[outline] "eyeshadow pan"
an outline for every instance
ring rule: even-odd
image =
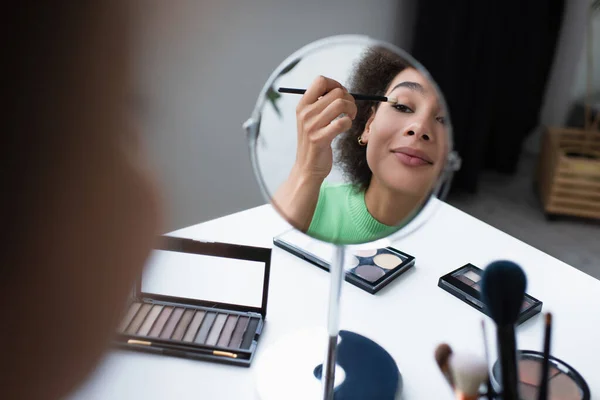
[[[402,259],[396,255],[383,253],[385,254],[380,254],[374,257],[373,262],[382,268],[387,269],[391,269],[395,268],[402,263]]]
[[[227,347],[232,337],[233,331],[236,325],[239,316],[233,315],[229,315],[226,322],[219,339],[217,345],[223,347]]]
[[[535,386],[539,384],[541,376],[541,369],[542,363],[537,360],[527,359],[523,359],[519,361],[519,380],[524,383]],[[550,364],[549,373],[549,379],[550,379],[560,372],[558,369],[551,365]]]
[[[129,325],[131,321],[135,316],[142,304],[137,302],[132,304],[131,304],[122,321],[118,329],[119,332],[123,332]]]
[[[208,337],[206,341],[206,345],[216,345],[222,330],[227,318],[227,314],[218,314],[212,328],[211,329]]]
[[[468,278],[474,282],[475,283],[479,282],[481,280],[481,276],[472,270],[468,270],[468,271],[464,273],[464,276]]]
[[[163,329],[172,312],[173,307],[169,306],[165,306],[159,315],[150,332],[148,336],[154,337],[158,337]]]
[[[455,277],[455,278],[469,286],[472,286],[476,283],[464,275],[460,274],[457,275],[453,277]]]
[[[566,374],[561,373],[550,380],[548,390],[550,394],[550,399],[573,400],[580,400],[582,396],[580,391],[576,383]]]
[[[196,312],[196,313],[193,317],[191,322],[183,338],[183,341],[190,342],[194,341],[194,339],[203,320],[206,312],[201,310]]]
[[[385,272],[380,268],[370,265],[361,265],[354,269],[353,273],[357,275],[366,280],[373,282],[385,275]]]
[[[143,304],[128,327],[126,331],[127,334],[135,334],[139,329],[146,317],[152,306],[151,304]]]
[[[243,338],[242,343],[240,347],[243,349],[249,349],[250,347],[259,322],[260,321],[256,318],[251,318],[248,325]]]
[[[371,257],[376,255],[377,254],[377,250],[373,249],[371,250],[359,250],[354,252],[354,254],[360,257]]]
[[[216,313],[210,312],[205,315],[205,316],[199,331],[195,339],[195,343],[204,344],[211,328],[216,317]]]
[[[169,339],[172,335],[185,309],[178,307],[173,310],[168,321],[160,335],[160,339]]]
[[[479,283],[478,283],[474,285],[473,288],[479,291],[481,290],[481,287]]]
[[[154,305],[148,314],[144,322],[137,333],[138,335],[142,335],[144,336],[148,334],[159,315],[162,310],[163,306],[159,305]]]
[[[187,309],[183,314],[172,336],[172,340],[181,340],[183,337],[191,321],[194,314],[194,310]]]
[[[237,348],[241,346],[242,339],[247,326],[248,325],[249,317],[244,316],[240,316],[237,322],[230,345],[230,347]]]

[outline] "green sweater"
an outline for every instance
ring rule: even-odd
[[[398,227],[389,226],[381,223],[371,216],[366,206],[363,191],[357,192],[351,184],[329,184],[325,182],[321,186],[317,205],[311,223],[307,232],[310,235],[322,240],[339,244],[355,244],[369,242],[385,237],[396,231]]]

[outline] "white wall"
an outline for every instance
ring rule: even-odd
[[[331,0],[177,1],[138,1],[136,13],[139,17],[137,28],[136,60],[139,74],[139,90],[143,104],[142,123],[168,202],[167,229],[171,230],[227,214],[264,203],[251,169],[242,123],[249,117],[259,92],[272,70],[290,54],[311,41],[335,34],[363,34],[395,43],[404,48],[409,41],[412,25],[411,8],[407,3],[394,0],[365,1],[359,0]]]

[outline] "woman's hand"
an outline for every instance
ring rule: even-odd
[[[332,168],[333,158],[331,145],[334,138],[351,127],[352,121],[355,117],[357,112],[355,100],[341,84],[334,80],[321,76],[314,80],[300,101],[296,109],[298,142],[296,161],[294,167],[294,174],[299,175],[306,179],[314,180],[320,184],[330,172]]]
[[[323,181],[332,169],[333,153],[331,145],[334,138],[351,127],[352,121],[356,116],[357,110],[354,99],[340,83],[334,80],[320,76],[312,83],[303,96],[296,109],[298,142],[296,160],[289,177],[276,192],[273,198],[274,204],[284,216],[295,228],[305,232],[310,226],[318,200],[320,188]]]

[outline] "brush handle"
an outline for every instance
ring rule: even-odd
[[[502,390],[502,400],[520,400],[518,390],[518,368],[516,356],[516,342],[514,325],[508,325],[506,326],[497,326],[498,351],[501,370]]]
[[[384,96],[367,95],[361,94],[349,93],[356,100],[370,101],[387,102],[388,98]],[[278,88],[278,92],[282,93],[295,94],[303,94],[307,91],[304,89],[290,88],[284,87]]]
[[[543,354],[543,358],[542,371],[540,381],[540,389],[538,395],[538,400],[547,400],[548,396],[548,390],[549,364],[550,349],[551,335],[551,326],[552,318],[551,314],[547,314],[546,317],[545,333]]]

